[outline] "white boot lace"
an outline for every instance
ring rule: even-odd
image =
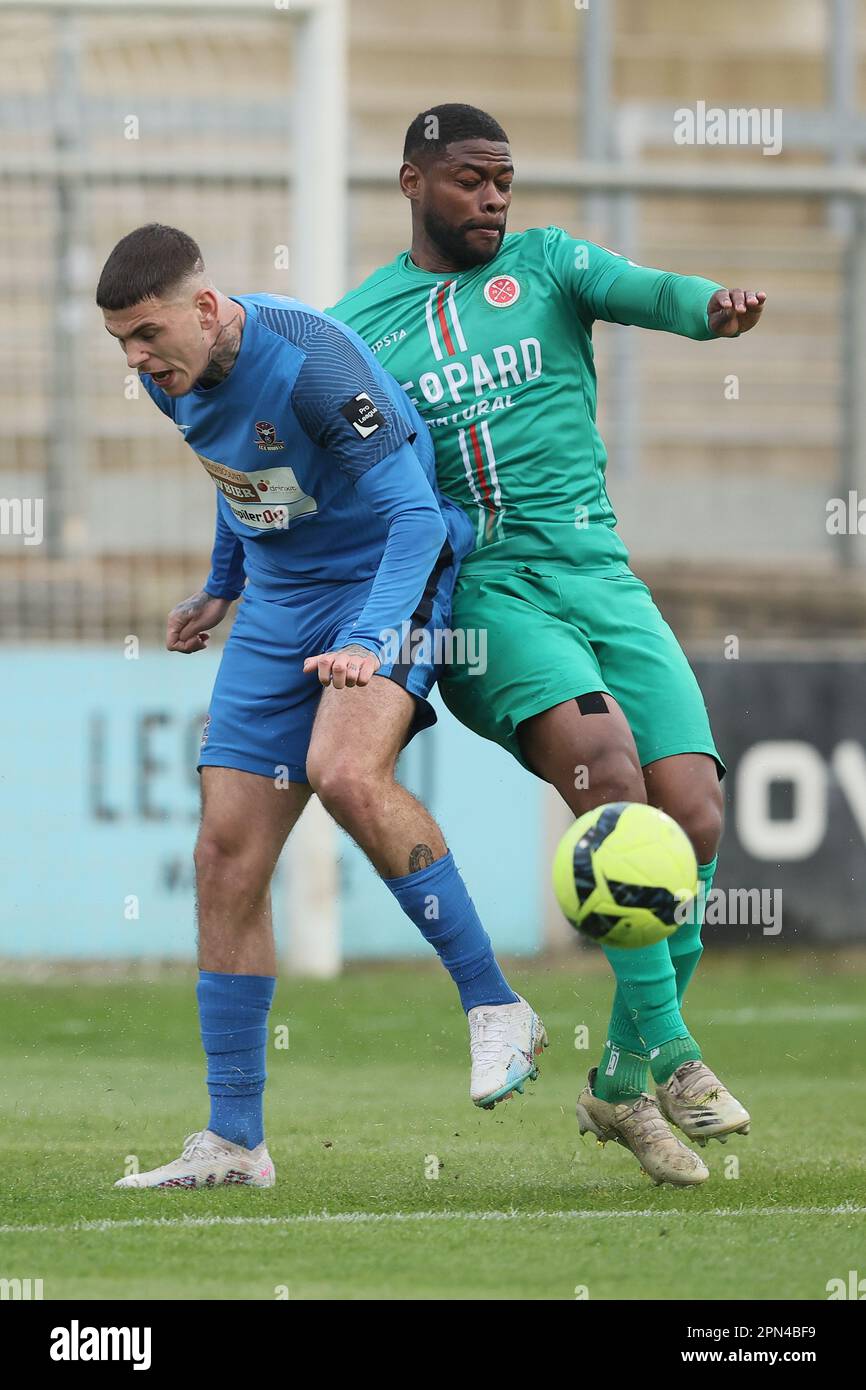
[[[498,1060],[507,1041],[508,1028],[513,1021],[504,1016],[502,1009],[494,1009],[476,1014],[471,1023],[470,1051],[473,1063],[483,1067],[491,1066]]]
[[[643,1095],[635,1104],[623,1123],[622,1127],[631,1131],[632,1136],[644,1142],[654,1140],[671,1140],[677,1142],[664,1119],[654,1098]]]
[[[204,1130],[190,1135],[185,1139],[181,1158],[186,1161],[190,1161],[195,1157],[211,1157],[211,1147],[204,1138]]]

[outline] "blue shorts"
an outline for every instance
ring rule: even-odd
[[[314,721],[323,688],[316,673],[303,674],[303,661],[309,656],[343,647],[365,603],[373,582],[372,578],[352,583],[317,583],[294,589],[283,603],[262,598],[248,584],[223,652],[202,737],[199,766],[231,767],[273,779],[279,775],[291,781],[307,783],[306,760]],[[432,574],[414,615],[383,651],[383,662],[373,679],[388,678],[402,685],[414,698],[414,716],[406,741],[436,722],[436,713],[426,698],[438,678],[442,636],[449,628],[456,567],[445,550]]]

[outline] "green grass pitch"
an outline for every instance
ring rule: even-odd
[[[690,990],[686,1016],[709,1061],[753,1112],[752,1136],[705,1149],[712,1178],[698,1190],[656,1188],[624,1150],[579,1139],[573,1110],[577,1092],[602,1045],[611,988],[606,975],[565,966],[515,965],[508,973],[544,1016],[553,1043],[528,1093],[485,1113],[469,1105],[466,1026],[451,985],[436,967],[364,968],[329,983],[280,982],[271,1021],[287,1029],[288,1047],[270,1046],[266,1119],[278,1181],[273,1191],[117,1192],[111,1185],[132,1153],[144,1169],[178,1155],[183,1138],[207,1120],[191,974],[154,983],[10,982],[2,986],[0,1276],[42,1279],[45,1299],[527,1299],[825,1299],[827,1280],[866,1273],[863,1065],[866,994],[862,966],[800,954],[778,961],[746,956],[706,958]],[[589,1051],[574,1047],[579,1026],[589,1029]]]

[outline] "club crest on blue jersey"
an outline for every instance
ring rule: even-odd
[[[257,446],[259,450],[269,452],[284,450],[286,441],[276,439],[276,427],[268,421],[256,421],[255,430],[258,437]]]

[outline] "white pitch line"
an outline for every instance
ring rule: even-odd
[[[220,1226],[265,1226],[371,1224],[475,1221],[480,1222],[599,1220],[636,1218],[701,1217],[731,1218],[745,1216],[835,1216],[866,1215],[866,1206],[846,1203],[834,1207],[781,1206],[754,1208],[678,1209],[673,1208],[617,1209],[585,1209],[550,1211],[431,1211],[383,1213],[361,1212],[291,1214],[284,1216],[219,1216],[143,1217],[117,1220],[107,1219],[75,1222],[70,1224],[0,1224],[0,1234],[60,1233],[84,1233],[139,1228],[190,1228]]]

